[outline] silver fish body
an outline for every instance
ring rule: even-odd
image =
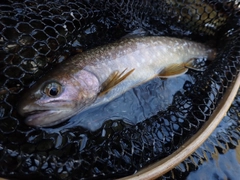
[[[108,102],[119,96],[130,89],[148,81],[157,76],[164,77],[171,77],[186,72],[190,60],[202,58],[212,60],[216,52],[203,44],[176,38],[168,37],[158,37],[144,37],[126,38],[114,43],[93,49],[74,56],[61,64],[38,81],[24,96],[18,106],[18,110],[20,114],[27,117],[25,121],[27,125],[36,126],[51,126],[59,123],[82,111]]]

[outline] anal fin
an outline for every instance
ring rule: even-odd
[[[126,72],[127,68],[120,73],[118,72],[120,71],[115,71],[109,76],[107,80],[103,83],[101,93],[100,91],[99,96],[101,96],[107,93],[114,87],[121,82],[127,78],[135,69],[131,69],[131,70]]]
[[[205,70],[207,66],[206,65],[206,59],[202,58],[193,58],[191,59],[187,62],[184,64],[184,66],[190,69],[192,69],[198,71],[203,71]]]

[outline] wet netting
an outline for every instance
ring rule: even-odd
[[[167,173],[163,176],[159,178],[159,180],[168,179],[197,179],[200,177],[204,179],[238,179],[239,173],[239,167],[240,129],[240,88],[229,110],[226,115],[214,131],[202,145],[192,154],[181,163],[172,170]],[[232,152],[233,156],[229,155],[229,152]]]
[[[240,20],[239,2],[231,0],[226,1],[218,0],[119,0],[114,1],[106,0],[91,1],[63,0],[46,1],[42,0],[3,0],[0,4],[0,176],[5,177],[23,179],[29,178],[68,179],[109,179],[121,177],[132,174],[145,167],[167,156],[172,153],[198,131],[211,115],[227,89],[239,73],[240,67]],[[128,124],[120,119],[106,121],[101,128],[95,131],[91,131],[80,126],[66,127],[64,123],[52,128],[36,128],[27,126],[21,116],[17,113],[16,106],[22,94],[43,75],[57,64],[73,55],[94,47],[114,41],[139,28],[144,29],[147,35],[165,35],[189,39],[200,42],[213,44],[217,51],[216,59],[202,72],[189,72],[194,81],[186,81],[181,89],[174,94],[172,103],[167,109],[156,112],[154,116],[134,125]]]

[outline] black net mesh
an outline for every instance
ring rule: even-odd
[[[15,1],[5,0],[0,3],[0,155],[0,175],[5,177],[32,178],[41,178],[46,177],[56,179],[103,178],[116,178],[131,174],[144,167],[172,153],[199,129],[204,122],[208,120],[225,91],[234,80],[240,69],[240,40],[239,23],[240,15],[238,1],[204,0],[169,0],[159,1],[155,0],[149,1],[145,0],[127,1],[95,1],[57,0],[50,2],[42,0],[19,0]],[[186,81],[181,89],[174,94],[172,103],[166,110],[156,112],[155,115],[136,125],[128,125],[121,120],[107,121],[100,130],[92,132],[79,126],[68,128],[61,127],[56,129],[36,129],[25,125],[22,118],[16,113],[16,104],[23,90],[31,85],[42,75],[57,63],[63,61],[70,56],[94,47],[113,41],[138,28],[143,28],[150,35],[165,35],[191,39],[196,41],[203,42],[211,40],[215,42],[218,54],[215,61],[203,72],[189,72],[194,81]]]
[[[240,144],[239,145],[240,133],[240,120],[240,108],[239,110],[240,102],[240,90],[239,88],[238,93],[229,110],[226,115],[215,130],[203,144],[190,156],[186,159],[179,165],[174,168],[174,169],[158,179],[191,179],[195,179],[199,177],[207,179],[210,177],[213,179],[238,179],[238,167],[234,162],[235,160],[238,161],[238,157]],[[208,174],[200,169],[202,166],[210,164],[210,168],[208,165],[207,167],[212,169],[207,170]],[[232,150],[235,157],[231,158],[227,153]],[[219,156],[227,157],[221,163]],[[214,159],[219,162],[216,162],[217,165],[211,164]],[[191,176],[190,172],[197,172],[199,173]],[[229,162],[225,161],[229,160]]]

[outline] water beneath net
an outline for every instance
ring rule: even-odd
[[[227,114],[220,123],[208,139],[200,148],[205,150],[211,147],[208,143],[218,142],[218,145],[213,146],[212,152],[209,156],[203,163],[199,164],[197,170],[190,172],[186,178],[187,180],[198,179],[200,176],[202,180],[203,179],[215,180],[220,179],[228,179],[235,180],[239,179],[240,173],[240,146],[239,141],[240,143],[239,136],[239,116],[238,112],[239,106],[235,106],[236,109],[238,107],[234,112],[234,105],[238,105],[237,104],[237,98],[239,98],[240,93],[235,99],[235,104],[233,103],[232,107],[229,110]]]
[[[236,149],[232,149],[227,152],[228,153],[223,154],[215,153],[215,158],[210,159],[202,164],[204,165],[199,166],[198,170],[196,171],[191,172],[187,178],[185,179],[189,180],[198,179],[200,176],[202,180],[203,179],[215,180],[220,179],[228,179],[235,180],[239,179],[240,173],[239,168],[240,170],[240,158],[239,153],[240,147],[239,145]]]

